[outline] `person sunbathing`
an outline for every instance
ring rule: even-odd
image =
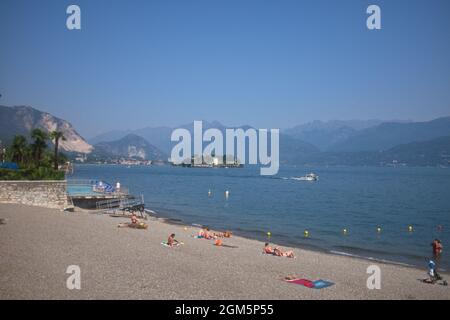
[[[265,243],[265,245],[263,249],[263,253],[266,254],[275,254],[275,252],[273,248],[271,247],[270,247],[269,243]]]
[[[223,232],[213,232],[212,235],[217,238],[230,238],[232,234],[232,232],[230,231],[227,231]]]
[[[208,228],[204,228],[203,231],[203,238],[208,239],[208,240],[210,239],[214,239],[217,237],[213,234],[215,233],[210,232],[210,229]]]
[[[232,234],[232,232],[230,231],[225,231],[223,235],[225,238],[231,238]]]
[[[173,232],[168,238],[167,245],[171,247],[175,245],[178,245],[179,243],[179,241],[175,239],[175,235]]]
[[[295,256],[293,252],[294,251],[288,250],[290,251],[285,251],[283,254],[284,257],[293,258],[295,258]]]
[[[285,252],[281,249],[277,247],[273,248],[269,246],[269,243],[265,243],[265,246],[263,250],[263,253],[268,254],[272,254],[276,256],[282,257],[295,258],[294,252],[290,250]]]
[[[133,224],[137,224],[139,221],[137,218],[136,214],[133,212],[131,218],[131,223]]]

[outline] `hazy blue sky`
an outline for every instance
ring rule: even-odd
[[[450,0],[397,0],[393,1],[337,0],[320,1],[280,0],[193,0],[105,1],[95,0],[13,1],[1,0],[0,5],[0,87],[1,105],[30,105],[71,121],[80,132],[88,137],[111,129],[183,124],[197,119],[218,120],[227,125],[250,124],[258,127],[285,128],[312,120],[369,118],[426,120],[450,114]],[[82,12],[82,31],[69,31],[66,27],[66,9],[69,4],[79,4]],[[382,31],[369,31],[366,26],[368,4],[378,4],[382,10]]]

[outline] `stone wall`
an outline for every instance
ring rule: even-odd
[[[43,181],[0,181],[0,203],[13,203],[37,206],[51,208],[63,209],[67,207],[68,203],[66,190],[67,186],[67,181]]]

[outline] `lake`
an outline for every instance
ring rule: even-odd
[[[178,219],[187,224],[207,225],[216,230],[232,230],[235,234],[267,241],[267,232],[271,233],[270,241],[279,244],[321,250],[337,254],[353,255],[373,259],[425,267],[431,255],[431,241],[437,237],[443,242],[444,251],[438,262],[440,269],[450,270],[450,259],[445,246],[450,243],[449,231],[450,225],[450,170],[445,168],[373,167],[325,167],[281,166],[277,176],[260,176],[258,167],[233,168],[190,168],[161,166],[76,165],[74,174],[68,179],[102,179],[114,185],[118,181],[135,195],[143,195],[148,209],[154,210],[162,217]],[[293,179],[311,172],[319,175],[319,182],[301,181]],[[306,229],[310,237],[303,236]],[[230,196],[224,196],[227,189]]]

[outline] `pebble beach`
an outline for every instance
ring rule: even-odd
[[[0,204],[0,218],[4,222],[0,226],[0,299],[248,299],[252,300],[305,299],[450,299],[450,286],[424,284],[419,280],[426,277],[426,269],[413,268],[295,248],[283,248],[295,251],[296,258],[292,259],[261,254],[264,243],[255,240],[234,236],[222,240],[228,246],[216,247],[213,241],[193,238],[198,231],[198,227],[170,224],[159,218],[150,217],[145,221],[150,226],[145,230],[117,227],[120,223],[130,221],[126,218],[114,218],[107,215],[81,211],[74,212],[12,204]],[[282,281],[284,277],[293,275],[310,280],[322,279],[335,283],[330,287],[318,290]],[[65,284],[69,276],[66,272],[70,265],[80,266],[82,288],[69,290]],[[381,289],[371,289],[367,288],[367,268],[375,264],[381,269]],[[185,245],[171,248],[161,245],[171,233],[175,233],[177,239]],[[444,279],[450,279],[448,274],[443,273]]]

